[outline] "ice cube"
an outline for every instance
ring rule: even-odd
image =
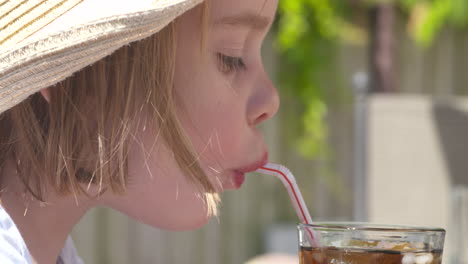
[[[403,243],[395,243],[391,249],[393,250],[402,251],[407,251],[413,249],[414,249],[410,244],[406,242],[401,242]]]
[[[376,241],[372,241],[356,240],[352,240],[349,242],[349,246],[363,248],[374,248],[379,243]]]
[[[423,254],[419,254],[416,256],[415,263],[420,264],[428,264],[432,263],[433,259],[433,255],[429,253],[425,253]]]
[[[387,250],[404,251],[409,251],[414,249],[415,248],[411,247],[410,243],[404,242],[394,242],[384,241],[380,241],[376,246],[376,248],[381,249]]]
[[[406,253],[402,259],[402,264],[414,264],[416,260],[416,255],[413,253]]]
[[[349,263],[339,260],[335,259],[332,259],[330,262],[330,264],[349,264]]]
[[[416,249],[424,249],[425,247],[425,246],[424,242],[419,241],[415,242],[417,241],[413,242],[411,242],[410,245],[411,248]]]

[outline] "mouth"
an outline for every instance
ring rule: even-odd
[[[247,166],[237,169],[233,171],[232,179],[233,189],[238,189],[241,187],[245,180],[245,174],[251,172],[255,171],[259,168],[263,166],[267,163],[268,163],[268,154],[269,153],[265,152],[262,157],[262,158],[255,162]]]
[[[239,189],[241,187],[245,180],[245,173],[240,172],[238,171],[234,171],[232,178],[233,189]]]

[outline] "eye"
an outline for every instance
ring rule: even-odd
[[[233,71],[244,70],[246,69],[246,66],[242,58],[238,57],[234,57],[225,55],[221,53],[217,53],[218,64],[219,66],[220,71],[227,74],[233,72]]]

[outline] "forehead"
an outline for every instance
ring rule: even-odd
[[[226,17],[233,17],[241,15],[256,15],[267,18],[271,21],[273,20],[275,15],[277,6],[278,4],[278,0],[211,0],[211,12],[210,16],[212,21],[218,21]]]

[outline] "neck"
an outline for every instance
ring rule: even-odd
[[[94,204],[89,199],[84,197],[75,199],[74,195],[60,196],[54,193],[47,193],[46,203],[42,203],[32,198],[30,194],[25,193],[25,189],[23,185],[19,180],[12,166],[5,166],[2,171],[2,189],[1,204],[11,217],[18,228],[32,256],[38,263],[42,264],[55,263],[68,235],[79,220]]]

